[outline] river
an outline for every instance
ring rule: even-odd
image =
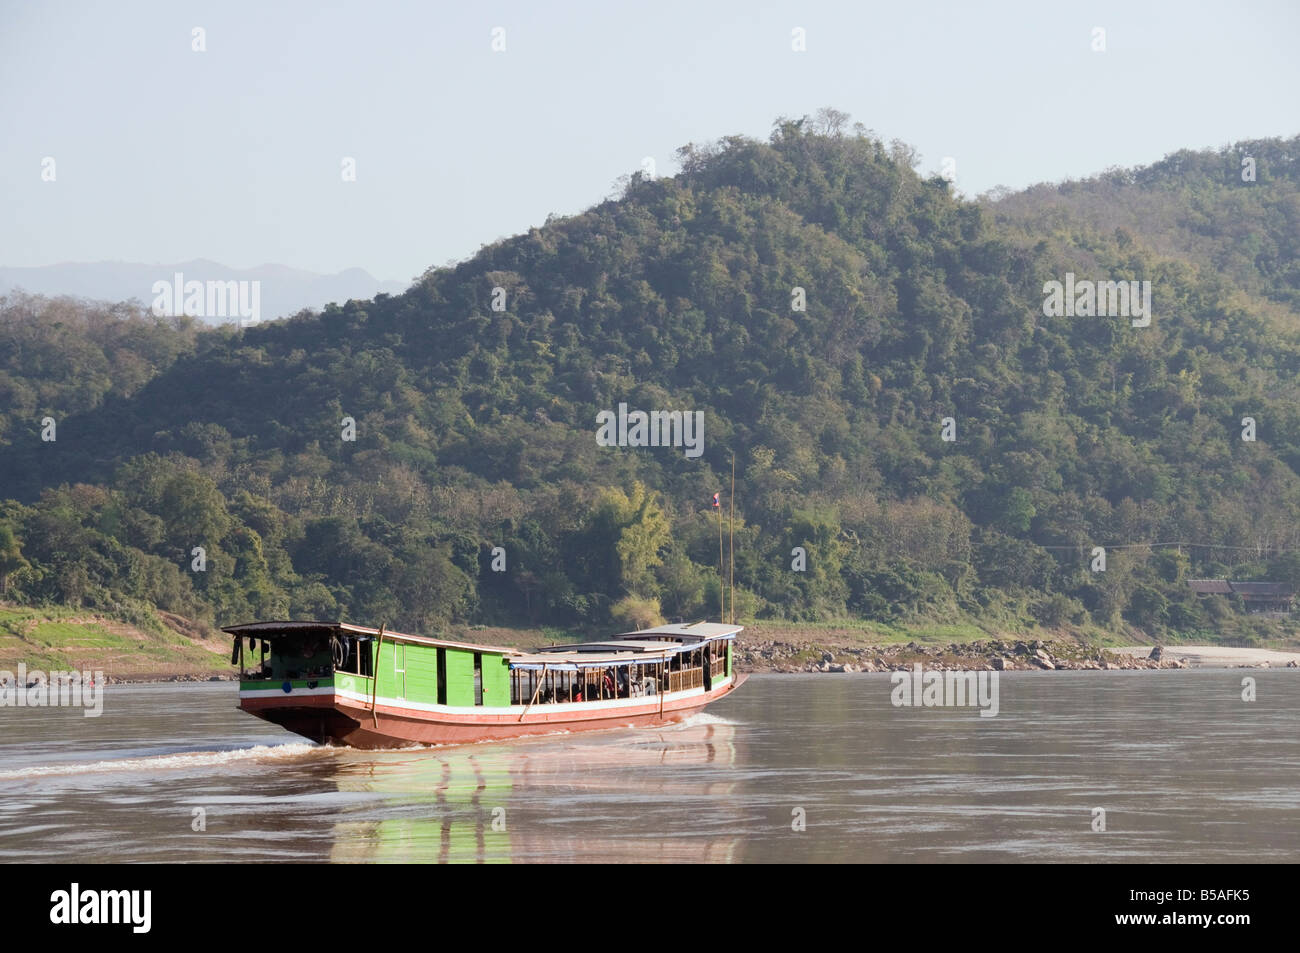
[[[1293,862],[1300,860],[1300,672],[1208,669],[1183,671],[1002,673],[997,716],[981,717],[977,708],[894,707],[889,675],[757,675],[732,695],[678,727],[551,736],[513,743],[371,752],[318,747],[239,711],[230,682],[107,686],[101,717],[85,717],[80,709],[0,709],[0,862],[258,861],[571,861],[866,862],[1076,861]],[[1255,701],[1243,701],[1242,678],[1255,679]]]

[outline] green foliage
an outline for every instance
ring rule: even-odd
[[[670,539],[670,527],[655,495],[637,481],[628,494],[616,489],[607,490],[598,502],[592,519],[593,541],[603,535],[611,544],[619,568],[621,585],[630,593],[643,593],[652,589],[654,585],[652,570],[662,563],[660,552]]]
[[[1054,592],[1049,596],[1038,601],[1033,608],[1033,614],[1039,623],[1048,627],[1059,627],[1068,623],[1079,624],[1083,622],[1086,616],[1086,611],[1080,602],[1060,592]]]
[[[627,596],[615,603],[611,609],[611,618],[616,625],[632,630],[651,627],[664,623],[657,600]]]
[[[279,615],[331,615],[425,632],[454,621],[587,628],[654,618],[716,618],[723,602],[712,491],[728,489],[732,453],[738,461],[735,579],[740,616],[893,621],[1130,625],[1175,633],[1231,624],[1236,608],[1188,594],[1188,577],[1300,579],[1300,265],[1300,140],[1250,142],[1220,152],[1180,153],[1156,165],[969,203],[915,172],[909,148],[880,141],[828,110],[811,119],[778,121],[768,143],[738,137],[683,148],[678,177],[628,179],[622,197],[492,245],[455,267],[430,270],[406,292],[240,330],[156,319],[137,307],[11,296],[0,301],[0,587],[14,600],[118,609],[146,604],[220,623]],[[1152,280],[1156,313],[1148,329],[1117,318],[1044,318],[1042,282],[1064,277]],[[623,402],[633,408],[705,412],[705,453],[596,446],[595,415]],[[1190,547],[1112,550],[1106,573],[1088,571],[1092,546],[1169,541]],[[1256,158],[1258,181],[1240,180],[1241,153]],[[1258,420],[1260,440],[1240,440],[1242,415]],[[943,417],[957,419],[957,441],[939,439]],[[57,420],[57,441],[40,440],[43,417]],[[340,439],[342,417],[356,420],[356,441]],[[807,551],[806,572],[791,570],[793,548]],[[193,570],[194,547],[207,552],[206,571]],[[492,310],[496,287],[506,289],[506,311]],[[792,308],[794,288],[804,288],[806,311]]]

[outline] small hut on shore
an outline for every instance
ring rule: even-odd
[[[1189,586],[1197,595],[1239,595],[1249,613],[1289,614],[1293,609],[1295,594],[1293,588],[1287,583],[1267,581],[1243,582],[1220,579],[1195,579],[1187,581]]]

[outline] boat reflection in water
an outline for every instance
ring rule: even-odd
[[[739,837],[728,831],[727,801],[737,792],[735,726],[705,713],[677,726],[654,730],[626,730],[419,751],[347,752],[337,765],[337,785],[375,819],[336,823],[331,862],[483,862],[546,861],[727,862],[739,859]],[[682,823],[682,808],[693,805],[691,824]],[[355,796],[373,794],[378,804]]]

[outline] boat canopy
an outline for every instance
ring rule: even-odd
[[[575,671],[584,668],[620,666],[664,661],[678,654],[695,650],[708,641],[732,640],[743,627],[706,623],[697,623],[687,626],[666,626],[619,635],[612,640],[542,647],[531,653],[515,655],[508,660],[511,669],[524,670]]]
[[[664,661],[673,655],[673,651],[668,652],[607,654],[601,655],[585,653],[562,654],[558,653],[540,653],[512,657],[507,660],[511,670],[519,670],[576,671],[589,668],[603,668],[634,664],[646,664]]]

